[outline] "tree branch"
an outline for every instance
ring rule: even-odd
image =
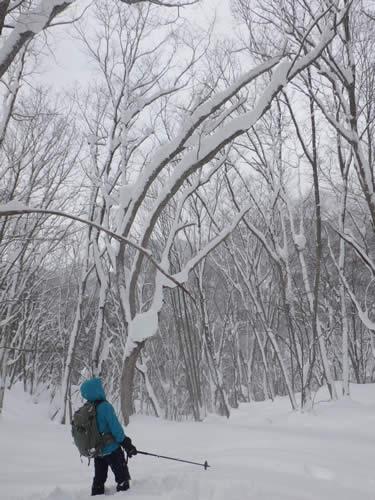
[[[142,247],[129,239],[111,231],[108,229],[94,222],[63,212],[55,210],[31,208],[14,201],[8,203],[0,206],[0,217],[15,216],[19,215],[37,213],[47,215],[53,215],[68,218],[95,228],[106,233],[115,239],[134,248],[144,255],[165,277],[172,281],[175,285],[179,287],[194,300],[194,299],[186,288],[177,280],[163,269],[161,265],[155,260],[150,251]]]
[[[119,0],[123,3],[125,3],[129,5],[140,4],[138,3],[146,2],[161,6],[168,7],[178,7],[189,6],[197,3],[201,0],[196,0],[184,1],[180,3],[175,3],[165,2],[161,0]]]
[[[16,57],[26,42],[30,41],[39,33],[51,25],[52,20],[70,6],[74,0],[54,0],[47,8],[46,4],[41,11],[41,4],[19,15],[16,21],[15,26],[8,38],[5,41],[0,51],[0,78],[2,77]]]

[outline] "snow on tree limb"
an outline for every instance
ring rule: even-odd
[[[353,236],[353,235],[346,232],[342,232],[336,229],[331,226],[334,231],[346,242],[352,247],[360,258],[371,272],[374,277],[375,275],[375,263],[370,257],[367,253],[364,248],[362,248]]]
[[[368,309],[362,309],[362,308],[355,294],[349,284],[342,270],[337,262],[330,243],[329,238],[328,239],[328,246],[331,257],[338,272],[340,278],[343,284],[345,289],[356,308],[359,318],[365,327],[370,331],[375,332],[375,322],[370,319]],[[337,230],[336,232],[342,237],[344,237]]]
[[[0,50],[0,78],[2,77],[26,42],[31,40],[38,34],[51,25],[51,22],[77,0],[40,0],[38,4],[21,13],[16,20],[11,32],[4,40]],[[163,1],[165,0],[119,0],[123,3],[130,5],[140,4],[145,2],[166,7],[182,7],[192,5],[197,3],[201,0]],[[0,34],[1,34],[8,11],[10,0],[4,0],[0,6]]]
[[[269,109],[275,97],[290,81],[318,58],[337,34],[337,22],[341,22],[348,9],[345,8],[336,15],[334,23],[328,23],[321,33],[319,41],[309,52],[292,61],[283,60],[284,54],[279,54],[241,76],[231,85],[197,107],[191,114],[186,116],[179,134],[156,152],[151,162],[141,173],[135,184],[132,196],[127,213],[122,223],[122,228],[128,234],[151,185],[166,165],[178,157],[178,163],[151,208],[148,220],[144,222],[143,234],[139,240],[142,247],[147,247],[156,223],[162,211],[179,190],[190,175],[204,166],[214,159],[218,152],[238,137],[249,131]],[[269,83],[256,102],[252,110],[230,120],[210,135],[202,135],[198,143],[187,150],[186,145],[191,137],[200,126],[243,88],[260,76],[271,69],[273,70]],[[141,269],[143,254],[138,254],[130,286],[134,287]]]
[[[214,96],[211,100],[200,105],[191,115],[187,117],[183,123],[181,132],[172,140],[160,148],[155,154],[152,161],[140,175],[134,187],[133,198],[131,206],[124,224],[130,227],[147,193],[150,186],[157,176],[166,165],[177,156],[182,153],[191,137],[201,124],[221,107],[241,89],[262,74],[268,71],[280,62],[282,54],[271,59],[251,70],[243,75],[232,85],[223,91]],[[189,157],[191,164],[191,158],[195,158],[197,155],[195,147]],[[219,150],[224,144],[218,148]]]
[[[165,271],[159,263],[155,260],[150,251],[142,247],[129,239],[111,231],[108,229],[94,222],[61,211],[28,207],[14,200],[0,206],[0,217],[15,216],[19,215],[37,213],[47,215],[54,215],[71,219],[78,222],[88,225],[106,233],[120,242],[128,245],[139,251],[145,257],[167,278],[173,282],[175,286],[182,288],[185,293],[190,294],[175,278]]]
[[[0,35],[2,34],[2,30],[4,26],[5,18],[7,14],[10,2],[10,0],[4,0],[0,2]]]
[[[227,144],[253,127],[258,120],[267,112],[274,98],[286,85],[292,79],[316,59],[320,56],[323,51],[336,35],[336,23],[332,26],[327,26],[322,33],[319,43],[309,52],[295,61],[282,61],[283,54],[274,57],[243,75],[229,87],[198,107],[186,120],[180,134],[173,140],[156,152],[154,159],[138,179],[131,209],[128,213],[128,224],[132,222],[151,184],[163,167],[183,151],[187,142],[195,131],[207,118],[211,116],[225,103],[247,85],[265,72],[275,68],[270,82],[256,103],[253,109],[235,118],[211,135],[202,137],[200,143],[183,156],[179,163],[178,174],[179,179],[170,179],[169,185],[170,189],[169,195],[173,195],[181,184],[180,179],[185,180],[192,172],[208,162]],[[341,22],[344,14],[342,12],[338,18],[338,22]]]
[[[0,50],[0,78],[2,77],[26,42],[31,40],[35,36],[49,26],[52,20],[70,6],[76,0],[41,0],[38,5],[27,11],[19,15],[11,32],[5,39]]]
[[[188,279],[188,276],[191,270],[199,264],[210,253],[219,245],[230,235],[231,235],[246,214],[250,210],[251,206],[247,205],[240,211],[232,222],[232,223],[227,226],[214,238],[209,242],[191,259],[187,263],[182,271],[174,275],[175,280],[181,283],[185,283]],[[173,287],[176,285],[167,284],[169,282],[164,281],[164,286]]]
[[[155,290],[152,304],[148,310],[144,312],[136,313],[128,325],[128,335],[126,344],[125,355],[129,354],[135,346],[155,335],[158,327],[158,316],[163,304],[163,287],[174,288],[177,283],[183,283],[187,282],[190,271],[199,264],[202,260],[228,237],[235,229],[251,207],[246,205],[237,215],[234,221],[226,227],[191,259],[186,264],[182,271],[174,275],[172,280],[164,273],[164,277],[157,276]]]

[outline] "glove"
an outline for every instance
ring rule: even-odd
[[[125,450],[129,458],[130,458],[136,455],[137,454],[137,450],[135,446],[133,445],[131,440],[129,437],[125,437],[125,439],[120,443],[121,445]]]

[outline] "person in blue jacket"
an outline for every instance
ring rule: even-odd
[[[91,402],[98,401],[104,401],[97,406],[97,424],[99,432],[104,433],[111,433],[115,441],[105,446],[101,456],[95,457],[94,462],[94,466],[95,470],[91,494],[92,496],[97,495],[104,494],[104,486],[107,478],[108,470],[110,466],[114,474],[117,485],[117,491],[124,491],[129,489],[129,484],[130,476],[128,468],[122,448],[125,449],[129,458],[137,454],[137,449],[132,443],[131,439],[125,435],[124,431],[116,415],[113,407],[110,403],[106,401],[106,396],[100,378],[93,378],[84,382],[81,387],[81,394],[83,398]]]

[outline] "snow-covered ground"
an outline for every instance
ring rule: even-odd
[[[351,385],[352,399],[330,403],[323,401],[328,397],[323,391],[319,394],[313,411],[305,414],[291,412],[287,399],[281,398],[274,402],[244,404],[234,412],[229,420],[211,415],[204,423],[185,422],[178,423],[140,416],[134,417],[127,431],[139,449],[199,462],[207,461],[212,467],[206,471],[201,467],[145,456],[136,456],[130,460],[131,490],[116,494],[113,477],[110,471],[106,493],[118,498],[127,497],[136,500],[311,500],[375,500],[375,385]],[[7,393],[4,415],[0,419],[0,500],[81,500],[90,498],[93,464],[82,463],[71,440],[69,427],[49,422],[47,405],[34,403],[19,388]]]

